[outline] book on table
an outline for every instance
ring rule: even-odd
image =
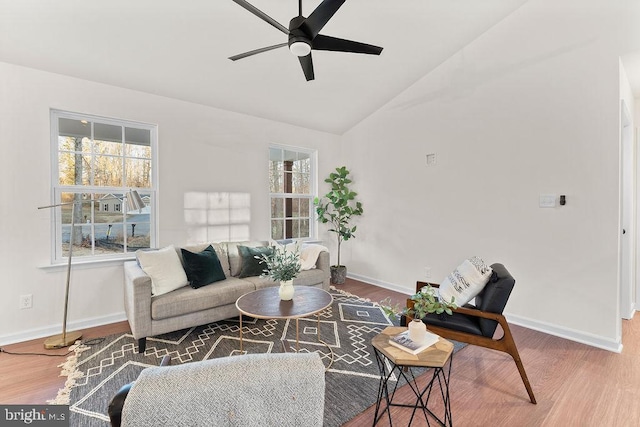
[[[409,332],[408,330],[390,337],[389,344],[407,352],[415,355],[421,352],[437,342],[439,341],[439,336],[426,330],[426,335],[424,340],[419,342],[412,340],[409,336]]]

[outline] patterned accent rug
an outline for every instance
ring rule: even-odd
[[[146,351],[143,355],[136,353],[137,343],[130,334],[119,334],[106,337],[97,345],[79,347],[75,370],[65,367],[71,380],[69,397],[71,426],[110,426],[107,411],[108,403],[120,387],[136,379],[142,369],[151,366],[158,366],[163,356],[170,355],[173,365],[239,354],[239,321],[235,318],[148,338]],[[320,337],[334,350],[334,362],[326,374],[324,427],[340,426],[376,402],[379,374],[370,340],[386,327],[393,325],[377,304],[332,288],[333,305],[320,315]],[[249,353],[274,353],[283,352],[281,340],[286,340],[295,348],[295,321],[251,319],[245,316],[243,320],[243,349]],[[318,342],[316,336],[317,317],[299,320],[300,352],[318,352],[327,367],[331,355],[326,346]],[[455,352],[464,346],[456,343]],[[62,400],[65,392],[61,390]]]

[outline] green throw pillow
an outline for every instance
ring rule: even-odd
[[[273,254],[273,247],[255,247],[237,246],[241,259],[241,269],[238,277],[241,278],[255,276],[260,276],[267,265],[254,257],[264,254],[268,256]]]
[[[186,274],[190,285],[196,289],[209,284],[226,279],[225,274],[218,257],[213,247],[210,244],[206,249],[198,253],[191,252],[185,249],[181,249]]]

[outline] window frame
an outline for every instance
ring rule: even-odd
[[[53,205],[61,203],[63,193],[79,193],[91,195],[98,194],[125,194],[131,189],[137,190],[142,197],[150,197],[149,210],[149,246],[155,248],[158,234],[157,205],[158,183],[158,150],[157,125],[120,119],[61,110],[50,109],[51,166],[51,197]],[[73,185],[65,185],[60,182],[59,118],[81,121],[85,120],[89,122],[122,127],[123,145],[126,141],[125,128],[149,130],[150,143],[151,187],[135,187],[127,186],[123,178],[121,186]],[[68,256],[62,252],[62,211],[61,207],[52,208],[51,247],[51,264],[56,265],[68,262]],[[123,259],[131,259],[135,254],[127,249],[127,239],[125,239],[122,252],[110,254],[94,254],[79,256],[73,254],[73,263],[85,263]],[[127,209],[122,209],[113,213],[122,213],[122,222],[126,230]],[[92,250],[96,249],[94,228],[96,224],[92,220],[91,227],[93,236],[92,245]],[[127,156],[124,145],[121,158],[138,158],[134,156]],[[112,212],[106,202],[100,212]],[[100,200],[96,199],[93,203],[85,204],[100,207]]]
[[[317,240],[317,229],[315,215],[315,210],[313,202],[317,194],[318,165],[317,164],[317,150],[308,148],[291,146],[279,144],[269,144],[268,149],[268,170],[269,186],[268,190],[269,194],[269,222],[270,238],[274,240],[280,240],[273,237],[272,230],[272,223],[274,219],[272,209],[272,200],[275,198],[304,198],[309,200],[309,235],[306,237],[286,237],[286,230],[283,239],[287,240],[304,241],[313,241]],[[310,193],[288,193],[284,192],[274,193],[271,192],[271,149],[281,150],[283,153],[287,151],[308,155],[310,160],[309,185]]]

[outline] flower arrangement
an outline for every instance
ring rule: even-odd
[[[441,314],[445,313],[449,315],[453,314],[453,310],[457,308],[454,297],[448,302],[440,299],[435,289],[429,285],[426,285],[418,292],[410,297],[414,303],[412,308],[406,308],[400,309],[398,305],[392,306],[390,298],[381,301],[380,306],[385,313],[390,317],[398,317],[401,315],[406,315],[420,320],[430,313]]]
[[[301,270],[301,264],[298,250],[292,251],[287,251],[285,247],[279,245],[274,248],[272,255],[261,254],[260,256],[254,256],[267,266],[260,277],[267,277],[273,281],[288,281],[294,279]]]

